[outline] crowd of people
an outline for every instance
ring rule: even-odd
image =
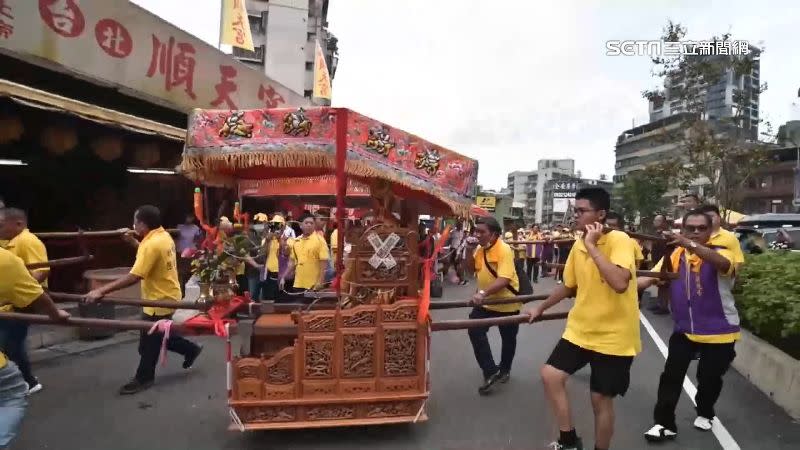
[[[665,215],[656,216],[652,225],[667,240],[644,244],[626,235],[624,219],[610,210],[610,195],[599,187],[578,191],[573,212],[575,227],[547,230],[536,225],[506,233],[494,218],[478,218],[469,233],[458,223],[447,242],[444,270],[454,267],[458,284],[466,284],[472,272],[478,280],[470,319],[482,319],[527,314],[531,323],[565,298],[575,298],[562,337],[540,370],[545,392],[561,432],[554,449],[583,449],[574,427],[566,387],[567,378],[589,364],[591,398],[595,419],[595,449],[609,449],[614,429],[614,398],[627,393],[633,360],[641,350],[639,331],[639,292],[664,281],[657,277],[638,277],[636,273],[648,255],[656,272],[668,268],[680,275],[669,282],[669,302],[656,304],[656,310],[671,313],[676,326],[669,342],[669,355],[658,383],[652,426],[644,435],[650,442],[676,438],[678,428],[674,412],[690,361],[699,355],[696,429],[709,431],[715,419],[714,407],[722,389],[722,378],[735,356],[734,344],[739,338],[739,318],[731,291],[733,282],[745,259],[735,235],[721,227],[720,211],[712,205],[691,204],[682,219],[680,232],[674,231]],[[307,292],[324,288],[333,276],[332,261],[340,250],[347,253],[350,245],[339,250],[337,233],[324,218],[306,213],[294,224],[277,212],[271,216],[256,213],[248,238],[255,243],[251,254],[241,259],[236,270],[241,291],[248,291],[254,300],[297,301]],[[145,204],[134,212],[132,230],[123,230],[126,239],[137,251],[131,272],[86,294],[85,301],[93,303],[120,289],[140,282],[143,300],[181,300],[191,273],[188,263],[203,237],[192,216],[179,226],[176,239],[164,229],[159,209]],[[25,211],[5,207],[0,210],[0,297],[3,311],[31,310],[43,313],[60,322],[70,315],[57,308],[46,292],[48,269],[28,270],[25,266],[48,261],[45,246],[28,228]],[[0,406],[5,417],[0,422],[0,448],[10,443],[25,412],[26,396],[43,388],[33,374],[25,352],[27,322],[5,321],[0,322]],[[496,362],[487,338],[488,327],[471,328],[468,335],[484,380],[478,390],[482,396],[510,380],[519,324],[499,325],[502,342],[500,361]],[[138,364],[133,378],[120,389],[120,394],[134,394],[152,386],[164,330],[140,333]],[[548,275],[550,262],[558,263],[557,286],[544,301],[525,308],[516,298],[525,280],[535,283]],[[173,332],[166,343],[167,349],[183,356],[183,368],[190,369],[203,348]],[[173,309],[144,307],[142,318],[155,323],[172,318]],[[220,232],[228,235],[239,232],[226,217],[216,219]],[[435,232],[424,232],[420,248],[429,251],[436,239]]]
[[[586,188],[577,193],[574,213],[576,231],[570,248],[561,259],[546,253],[545,246],[556,242],[551,233],[550,239],[535,225],[528,231],[519,229],[515,240],[492,218],[478,218],[475,230],[480,244],[474,256],[478,290],[471,299],[474,307],[469,317],[473,319],[524,314],[532,324],[547,310],[567,298],[576,298],[568,315],[563,335],[542,367],[540,373],[546,395],[561,434],[551,446],[557,450],[583,450],[583,444],[575,429],[566,384],[570,376],[588,364],[591,371],[589,385],[595,422],[595,450],[609,449],[614,431],[614,397],[625,395],[629,387],[631,366],[641,349],[639,317],[639,291],[666,281],[656,277],[636,277],[643,260],[643,244],[625,234],[622,218],[610,210],[610,195],[601,188]],[[655,261],[653,271],[667,269],[680,275],[669,282],[669,303],[657,305],[671,313],[675,324],[669,343],[669,355],[657,386],[652,425],[643,435],[650,442],[674,439],[678,432],[675,410],[690,361],[698,358],[695,429],[710,431],[716,418],[714,407],[721,393],[724,376],[735,356],[734,344],[739,338],[739,318],[732,293],[734,278],[744,261],[740,246],[734,235],[721,227],[719,210],[714,206],[696,203],[683,215],[679,232],[672,230],[664,216],[657,216],[654,225],[665,240],[658,246],[647,248]],[[487,337],[488,327],[470,328],[469,335],[484,381],[478,390],[481,395],[489,394],[497,385],[509,382],[516,349],[517,324],[506,324],[498,326],[502,340],[500,362],[496,364]],[[521,277],[528,276],[535,282],[538,263],[553,258],[564,261],[560,282],[545,300],[524,308],[521,302],[511,303]],[[524,259],[529,262],[526,273],[515,270],[514,259]]]

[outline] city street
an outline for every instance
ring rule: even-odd
[[[32,397],[21,435],[12,448],[28,450],[211,450],[234,449],[423,449],[427,450],[544,449],[557,436],[557,428],[546,403],[537,372],[563,331],[563,321],[521,327],[516,361],[510,382],[485,398],[476,393],[481,378],[465,331],[441,332],[432,336],[432,393],[427,409],[429,422],[412,425],[357,428],[245,433],[227,430],[229,419],[225,402],[224,348],[220,339],[204,338],[205,352],[190,373],[180,369],[180,358],[170,353],[165,369],[160,367],[155,387],[136,396],[119,397],[116,390],[131,377],[137,360],[136,343],[128,343],[77,356],[62,358],[35,367],[45,389]],[[696,431],[691,424],[695,417],[689,396],[683,395],[678,409],[679,439],[653,448],[676,449],[800,449],[800,424],[795,423],[733,369],[725,377],[726,384],[716,412],[730,437],[718,431],[722,445],[715,434]],[[652,425],[651,414],[664,357],[646,328],[642,326],[643,353],[635,359],[629,393],[617,402],[617,427],[613,448],[631,450],[649,448],[641,434]],[[589,401],[588,368],[579,372],[570,383],[576,425],[587,449],[593,446],[593,418]],[[664,342],[672,329],[667,316],[645,316]],[[445,286],[445,299],[467,299],[475,286]],[[466,318],[468,309],[435,311],[434,319]],[[538,293],[548,292],[554,285],[551,277],[534,286]],[[493,345],[500,344],[496,329],[491,332]]]

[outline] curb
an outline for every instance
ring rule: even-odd
[[[795,420],[800,420],[800,360],[797,360],[746,330],[741,329],[741,338],[736,345],[736,357],[732,363],[733,367]]]

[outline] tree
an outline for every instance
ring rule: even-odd
[[[760,56],[760,50],[747,55],[687,55],[682,52],[676,56],[653,58],[653,74],[663,80],[665,90],[643,91],[643,97],[655,102],[678,102],[684,106],[681,126],[674,130],[661,132],[663,141],[677,143],[678,150],[674,155],[659,163],[653,175],[665,177],[669,185],[685,190],[692,184],[701,183],[706,191],[706,198],[710,198],[726,209],[738,209],[742,201],[739,193],[755,172],[768,162],[767,151],[772,145],[768,142],[758,140],[751,131],[764,121],[753,121],[749,112],[750,102],[767,89],[766,83],[752,89],[734,89],[732,117],[711,117],[707,110],[707,90],[725,77],[731,76],[743,83],[750,83],[748,78]],[[664,29],[663,40],[667,42],[681,42],[686,34],[686,28],[670,21]],[[712,38],[715,48],[737,48],[729,32]],[[773,140],[770,124],[765,123],[767,131],[761,135],[767,140]]]
[[[600,174],[599,179],[601,181],[607,181],[607,175],[605,174]]]
[[[642,170],[629,173],[616,195],[621,201],[617,208],[625,217],[627,221],[632,223],[639,217],[643,223],[649,223],[656,214],[662,212],[667,204],[664,194],[669,190],[668,177],[661,173],[662,168],[654,167],[649,167]]]

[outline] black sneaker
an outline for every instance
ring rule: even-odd
[[[582,441],[579,436],[576,440],[575,444],[571,445],[564,445],[557,441],[552,443],[547,446],[554,450],[584,450],[582,443]]]
[[[201,353],[203,349],[203,345],[198,345],[197,348],[196,352],[190,355],[186,356],[182,366],[185,369],[190,369],[193,365],[196,360]]]
[[[480,395],[488,395],[491,391],[494,385],[498,383],[501,377],[501,373],[499,371],[485,379],[485,381],[483,385],[479,387],[478,391]]]
[[[134,379],[128,383],[121,388],[119,392],[120,395],[132,395],[150,388],[153,384],[153,381],[144,382],[140,382],[139,380]]]
[[[510,377],[510,373],[506,372],[500,372],[499,379],[498,378],[499,383],[505,384],[509,381]]]

